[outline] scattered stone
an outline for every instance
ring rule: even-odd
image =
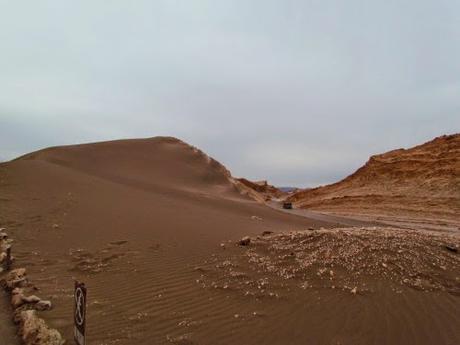
[[[24,268],[19,268],[13,270],[8,273],[6,277],[2,282],[5,287],[10,291],[17,287],[21,287],[24,286],[27,281],[26,273],[26,269]]]
[[[250,244],[251,240],[249,236],[246,236],[244,237],[237,243],[241,246],[248,246]]]
[[[34,309],[40,311],[50,310],[52,307],[52,305],[51,301],[44,300],[40,300],[34,305]]]
[[[11,304],[13,307],[15,309],[24,304],[23,297],[24,297],[23,293],[23,289],[19,288],[15,288],[14,290],[13,288],[11,299]]]
[[[28,296],[24,296],[23,294],[22,298],[23,302],[28,304],[32,304],[37,303],[41,301],[41,299],[35,295]]]
[[[445,248],[450,251],[456,253],[458,253],[458,249],[457,246],[456,246],[452,244],[447,244],[449,245],[445,245]]]
[[[168,342],[169,342],[176,345],[193,345],[194,343],[191,339],[191,334],[184,334],[184,335],[173,337],[169,335],[167,337]]]
[[[115,245],[122,245],[127,243],[129,241],[125,240],[122,240],[118,241],[113,241],[108,244]]]
[[[259,221],[263,220],[261,219],[263,218],[254,215],[250,217],[252,218],[251,219]]]

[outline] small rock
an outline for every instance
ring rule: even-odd
[[[249,236],[246,236],[242,238],[238,243],[239,245],[244,246],[248,246],[250,244],[251,240]]]
[[[221,243],[220,246],[223,250],[224,249],[226,248],[224,243]]]
[[[357,293],[357,287],[354,287],[351,291],[352,294],[356,295]]]
[[[12,292],[11,300],[11,304],[13,307],[15,309],[22,305],[24,303],[23,298],[24,297],[23,293],[23,289],[19,288],[14,288]]]
[[[445,248],[450,251],[456,253],[458,252],[458,250],[457,246],[456,246],[453,244],[447,244],[449,245],[445,245]]]
[[[53,230],[54,229],[58,229],[60,227],[58,223],[57,225],[56,223],[52,225]]]
[[[4,281],[5,284],[7,289],[12,290],[16,287],[20,287],[24,285],[25,284],[27,280],[26,275],[26,269],[24,268],[20,268],[12,270],[8,273]]]
[[[51,301],[41,300],[34,305],[34,309],[39,311],[50,310],[52,308],[52,304]]]
[[[23,296],[22,299],[24,303],[26,303],[31,304],[40,302],[41,300],[40,298],[34,295],[30,295],[32,296]]]
[[[388,267],[386,263],[382,263],[382,265],[385,269],[386,268]]]
[[[272,232],[274,231],[269,231],[267,230],[262,232],[262,236],[266,236],[274,233]]]
[[[125,240],[120,240],[118,241],[114,241],[108,243],[111,245],[122,245],[127,243],[129,241]]]

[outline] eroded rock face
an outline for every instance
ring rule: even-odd
[[[287,201],[295,203],[297,207],[326,211],[363,214],[396,215],[420,215],[425,217],[430,213],[437,218],[441,217],[457,220],[460,212],[460,134],[439,137],[422,145],[407,149],[400,149],[377,155],[371,157],[367,163],[351,175],[336,183],[311,189],[302,190],[290,196]]]
[[[19,323],[19,334],[24,344],[29,345],[61,345],[65,343],[65,341],[57,330],[49,328],[45,323],[43,319],[39,318],[34,310],[28,310],[19,312],[15,317],[15,322]]]

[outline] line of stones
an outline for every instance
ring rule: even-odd
[[[61,345],[66,342],[58,331],[47,326],[44,320],[37,315],[37,311],[51,310],[52,306],[51,302],[40,298],[35,295],[28,293],[38,289],[29,282],[27,277],[25,268],[17,268],[11,269],[15,258],[11,255],[12,244],[13,240],[9,238],[5,228],[0,228],[0,284],[7,292],[11,299],[11,304],[13,311],[13,320],[18,328],[18,333],[23,343],[27,345]]]

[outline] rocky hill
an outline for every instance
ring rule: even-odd
[[[365,165],[349,176],[337,183],[308,190],[303,190],[289,197],[289,201],[295,202],[296,207],[338,212],[397,214],[421,214],[442,215],[453,219],[460,214],[460,134],[442,136],[421,145],[408,149],[398,149],[383,154],[372,156]]]
[[[280,198],[286,195],[286,193],[272,185],[268,184],[267,180],[257,181],[251,181],[247,179],[243,178],[237,178],[236,181],[260,194],[264,200],[270,200],[273,198]]]

